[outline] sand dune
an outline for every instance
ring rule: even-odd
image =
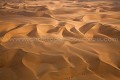
[[[95,0],[88,1],[78,0],[39,0],[33,1],[35,0],[6,0],[6,2],[1,0],[0,5],[0,80],[120,80],[120,58],[119,60],[120,54],[120,27],[119,29],[120,23],[120,5],[119,1],[113,1],[109,0],[104,1],[100,0],[95,1]]]

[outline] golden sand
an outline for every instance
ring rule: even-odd
[[[0,5],[0,80],[120,80],[120,22],[120,2],[116,0],[116,1],[109,0],[103,1],[99,1],[93,0],[95,1],[65,0],[40,0],[32,1],[26,0],[27,1],[20,0],[22,1],[9,0],[5,2],[1,0]]]

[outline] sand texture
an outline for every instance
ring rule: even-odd
[[[120,80],[120,0],[0,0],[0,80]]]

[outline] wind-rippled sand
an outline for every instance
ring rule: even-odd
[[[107,1],[88,1],[78,2],[74,0],[68,1],[49,0],[37,1],[26,1],[22,2],[18,1],[10,0],[6,3],[1,0],[0,5],[0,80],[120,80],[120,22],[120,1],[105,0]]]

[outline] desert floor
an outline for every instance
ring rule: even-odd
[[[0,1],[0,80],[120,80],[120,1],[108,1],[110,0],[102,1],[83,1],[51,0],[30,1],[18,2],[10,2],[10,0],[7,2]]]

